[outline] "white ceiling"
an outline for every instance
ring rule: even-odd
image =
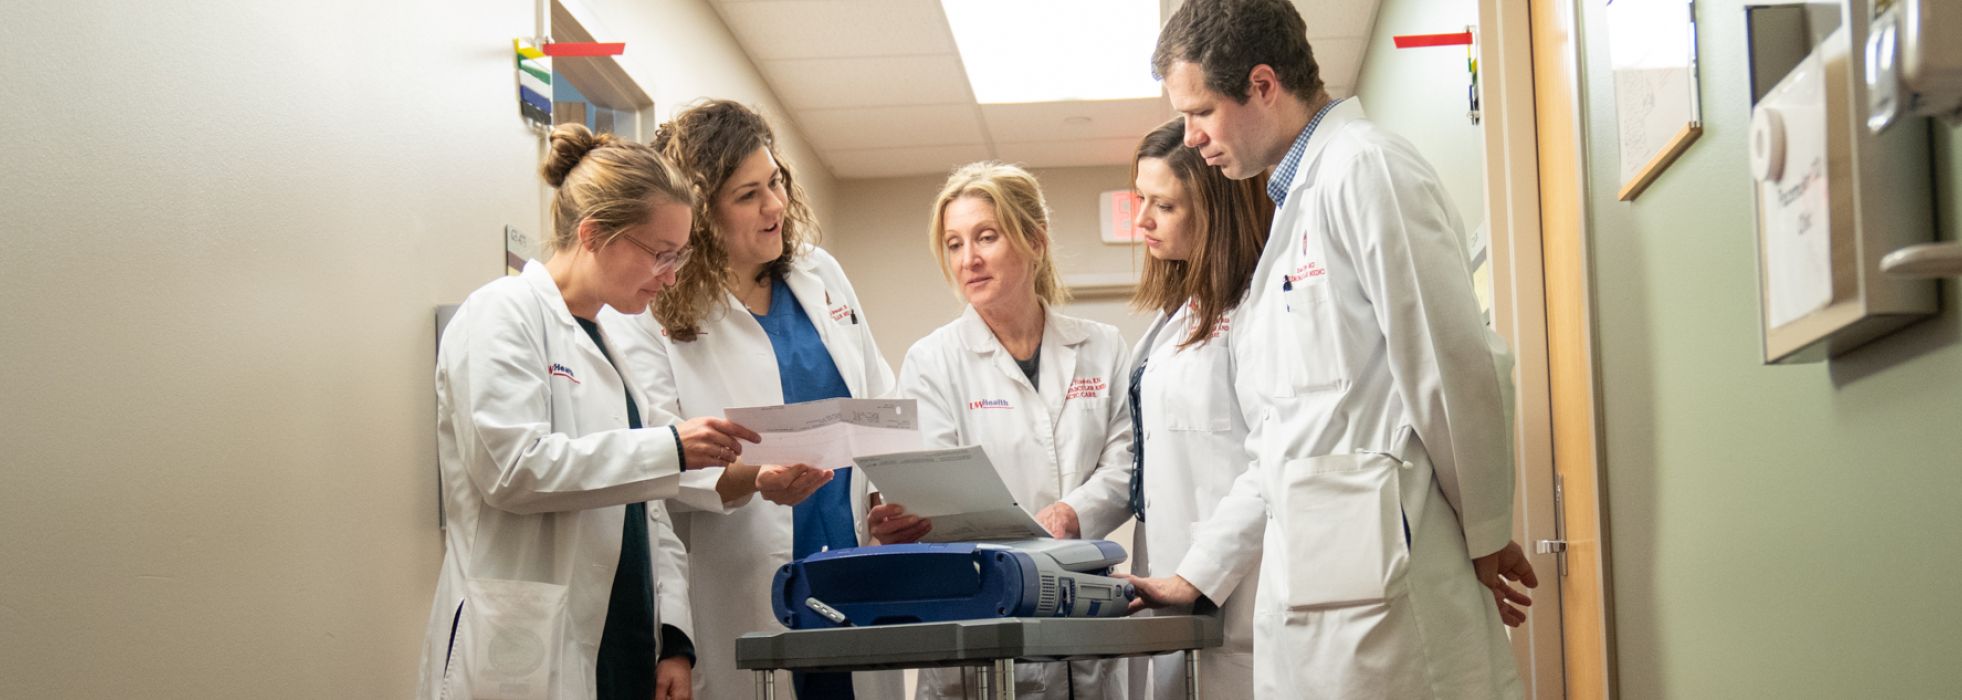
[[[789,112],[789,116],[837,177],[849,179],[944,173],[962,163],[992,158],[1036,168],[1127,164],[1138,138],[1174,115],[1163,98],[1000,105],[978,105],[967,82],[959,53],[938,0],[713,0],[714,7]],[[1309,37],[1331,93],[1342,97],[1352,90],[1379,0],[1293,0],[1309,24]]]

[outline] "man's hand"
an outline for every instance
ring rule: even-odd
[[[1077,512],[1067,504],[1059,501],[1039,511],[1035,517],[1038,523],[1054,537],[1061,539],[1075,539],[1081,536]]]
[[[755,480],[756,490],[767,500],[782,505],[793,506],[805,500],[821,487],[830,482],[834,472],[802,464],[786,465],[764,465],[759,467]]]
[[[758,444],[762,438],[755,432],[722,418],[702,417],[683,422],[675,427],[681,439],[683,456],[683,467],[692,469],[726,465],[736,461],[742,450],[740,440]]]
[[[1526,612],[1521,608],[1532,605],[1532,599],[1506,582],[1519,581],[1529,588],[1537,588],[1538,581],[1531,565],[1518,542],[1509,542],[1505,547],[1491,554],[1473,559],[1477,579],[1491,591],[1502,620],[1507,626],[1518,627],[1525,621]]]
[[[900,504],[880,504],[870,509],[867,514],[868,530],[875,541],[881,544],[899,544],[916,542],[932,530],[931,520],[908,514]]]
[[[692,664],[686,656],[674,656],[656,663],[657,684],[655,700],[692,700]]]
[[[1149,608],[1159,608],[1177,606],[1190,606],[1200,597],[1201,592],[1183,577],[1177,575],[1153,578],[1138,577],[1126,574],[1124,578],[1135,587],[1138,596],[1131,601],[1128,612],[1133,613]]]

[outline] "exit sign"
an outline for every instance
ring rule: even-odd
[[[1133,224],[1139,208],[1142,204],[1142,198],[1130,190],[1105,191],[1099,195],[1100,227],[1100,237],[1103,242],[1113,244],[1132,244],[1143,240],[1142,232],[1136,229]]]

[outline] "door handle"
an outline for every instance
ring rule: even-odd
[[[1536,541],[1535,551],[1539,554],[1553,554],[1564,553],[1567,549],[1567,542],[1563,539],[1542,539]]]

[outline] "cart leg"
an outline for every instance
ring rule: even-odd
[[[1185,674],[1185,697],[1189,700],[1198,700],[1199,696],[1199,665],[1198,660],[1200,652],[1196,649],[1189,649],[1184,652]]]
[[[1013,658],[996,659],[993,665],[993,674],[996,678],[994,694],[990,700],[1011,700],[1016,697],[1016,684]]]
[[[975,679],[974,687],[978,692],[976,697],[986,700],[992,700],[993,694],[993,685],[992,681],[993,667],[991,666],[973,667],[963,670],[972,671]]]
[[[775,700],[775,683],[774,669],[761,669],[756,672],[756,697],[760,700]]]

